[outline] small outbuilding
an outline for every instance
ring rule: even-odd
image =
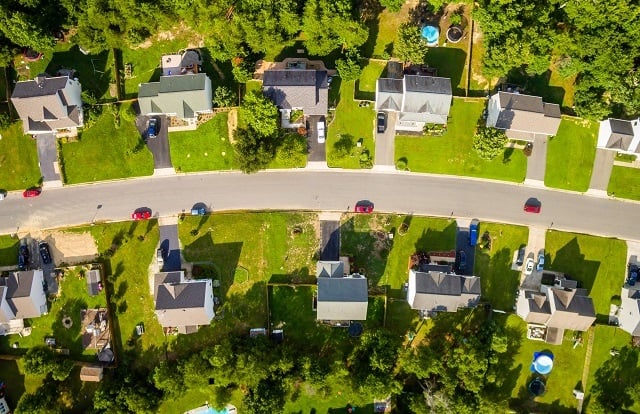
[[[80,371],[80,380],[88,382],[100,382],[103,377],[103,368],[98,366],[83,366]]]

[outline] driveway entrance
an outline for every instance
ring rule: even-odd
[[[397,114],[396,112],[386,112],[387,116],[387,127],[384,133],[377,133],[377,127],[374,126],[375,130],[375,166],[395,166],[394,154],[395,136],[395,129]]]
[[[606,195],[607,190],[614,162],[616,153],[615,151],[598,148],[596,152],[588,193]]]
[[[41,134],[36,136],[38,156],[41,173],[43,180],[43,186],[58,186],[62,185],[61,176],[59,171],[57,155],[57,141],[55,136],[52,132],[51,134]]]
[[[156,170],[160,169],[173,168],[170,156],[170,152],[168,136],[168,119],[164,116],[154,116],[158,121],[158,130],[155,138],[147,138],[147,128],[150,117],[141,115],[136,118],[136,126],[141,135],[146,141],[147,146],[153,155],[154,163],[154,169]]]
[[[318,138],[317,123],[321,121],[326,122],[324,116],[312,115],[307,118],[307,132],[308,162],[326,162],[326,152],[325,143],[318,143]],[[325,139],[326,141],[327,130],[326,132],[327,127],[325,124]]]
[[[531,155],[528,157],[526,178],[525,182],[528,184],[540,186],[544,186],[547,152],[547,143],[548,137],[543,135],[535,135],[533,143],[533,147]]]

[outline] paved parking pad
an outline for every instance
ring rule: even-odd
[[[170,224],[162,225],[159,226],[160,238],[160,247],[163,252],[164,263],[161,271],[167,272],[172,271],[177,271],[181,270],[181,255],[178,237],[178,228],[177,224]]]
[[[466,264],[465,269],[456,268],[456,273],[463,275],[473,275],[475,256],[475,247],[469,245],[469,228],[470,220],[457,220],[457,225],[458,225],[456,237],[456,254],[458,255],[460,251],[464,251],[466,256]],[[458,256],[456,258],[456,266],[458,266]]]
[[[320,260],[333,261],[339,260],[340,246],[340,221],[330,221],[324,220],[320,221],[322,242],[321,247]]]

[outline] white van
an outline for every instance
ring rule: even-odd
[[[325,126],[324,121],[321,121],[317,122],[317,129],[318,143],[323,144],[325,141]]]

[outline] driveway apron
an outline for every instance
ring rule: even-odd
[[[590,190],[602,191],[606,192],[607,190],[616,154],[614,151],[598,148],[596,152],[589,189]]]
[[[526,180],[544,183],[547,154],[547,137],[543,135],[536,135],[534,139],[532,152],[528,160],[527,167]]]

